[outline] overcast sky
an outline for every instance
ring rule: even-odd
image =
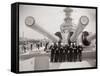
[[[37,39],[44,38],[44,36],[37,32],[29,28],[25,25],[25,18],[28,16],[32,16],[34,17],[37,24],[42,27],[46,30],[52,34],[53,34],[58,31],[60,31],[60,26],[64,21],[65,16],[65,12],[63,10],[66,8],[64,7],[60,7],[44,6],[28,5],[20,5],[19,12],[19,32],[20,30],[19,35],[21,37],[23,37],[23,33],[24,33],[24,37],[32,39]],[[96,10],[94,9],[78,8],[73,8],[72,7],[73,11],[71,15],[71,16],[73,19],[73,23],[77,25],[75,26],[77,26],[79,18],[84,15],[87,16],[88,16],[89,20],[89,23],[84,30],[88,30],[87,31],[95,33],[95,28],[96,24],[95,20]]]

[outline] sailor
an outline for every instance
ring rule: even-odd
[[[64,63],[66,60],[66,48],[64,44],[63,47],[63,59],[62,57]]]
[[[53,42],[49,49],[51,50],[51,62],[54,62],[54,52],[55,48],[54,50],[54,45]]]
[[[63,43],[61,43],[60,50],[60,55],[59,59],[60,57],[60,62],[64,62],[65,58],[65,52]]]
[[[63,47],[61,46],[61,42],[58,42],[58,62],[62,62],[62,51]]]
[[[54,62],[58,62],[58,58],[59,54],[58,45],[56,42],[54,45]]]
[[[74,61],[74,42],[70,43],[73,45],[71,45],[72,47],[71,51],[72,50],[71,54],[72,52],[71,57],[71,61]]]
[[[80,44],[78,47],[78,59],[81,63],[82,59],[82,54],[83,48]]]
[[[70,47],[69,44],[66,50],[67,60],[68,62],[70,59]]]
[[[65,55],[65,61],[67,61],[67,44],[64,45]]]
[[[73,49],[73,43],[71,41],[69,49],[69,62],[73,62],[72,61],[73,55],[72,57]]]
[[[77,58],[77,46],[75,42],[74,41],[73,48],[73,61],[76,62]]]

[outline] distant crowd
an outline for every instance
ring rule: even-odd
[[[29,43],[20,44],[19,47],[20,51],[24,53],[26,53],[28,51],[33,51],[35,49],[39,50],[41,46],[42,47],[45,46],[41,43],[33,43],[27,42]]]

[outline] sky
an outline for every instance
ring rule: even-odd
[[[37,24],[47,31],[51,33],[52,34],[53,34],[58,31],[60,31],[60,27],[62,23],[63,24],[64,23],[65,13],[63,10],[65,9],[65,7],[61,7],[45,6],[29,5],[20,5],[19,10],[19,37],[23,37],[24,36],[25,38],[32,39],[42,39],[46,37],[44,36],[38,32],[34,31],[36,30],[31,29],[25,25],[25,19],[27,16],[31,16],[34,17],[36,24]],[[73,11],[71,15],[71,16],[73,19],[73,25],[74,23],[77,28],[78,22],[81,16],[87,16],[89,19],[89,23],[84,30],[86,30],[90,32],[95,33],[96,23],[95,18],[96,14],[96,10],[95,9],[79,8],[75,8],[69,7],[73,9]]]

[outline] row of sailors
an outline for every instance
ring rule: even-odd
[[[73,62],[80,61],[81,63],[82,59],[82,53],[83,47],[80,45],[77,46],[75,43],[70,43],[72,44],[68,45],[67,44],[63,46],[59,43],[58,45],[55,43],[50,47],[51,51],[51,60],[50,58],[51,62],[67,62],[65,61],[69,62]]]

